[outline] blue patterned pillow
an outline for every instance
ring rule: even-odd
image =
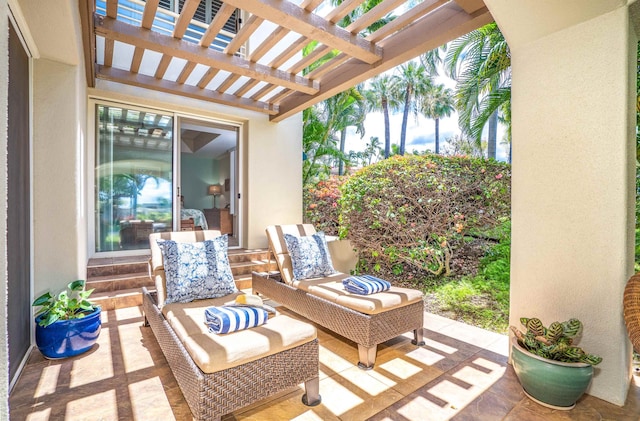
[[[171,240],[158,241],[158,245],[163,253],[167,297],[164,304],[177,302],[182,303],[188,302],[198,299],[214,298],[227,295],[237,291],[229,263],[227,252],[228,238],[224,235],[211,240],[189,243],[181,243]]]
[[[284,234],[284,238],[286,243],[289,254],[292,260],[293,272],[294,280],[299,280],[311,278],[327,276],[336,273],[332,265],[331,258],[323,232],[319,232],[310,236],[299,237],[291,234]]]

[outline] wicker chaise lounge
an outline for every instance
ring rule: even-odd
[[[305,404],[312,406],[320,403],[319,388],[319,350],[315,327],[311,325],[279,314],[261,326],[224,335],[216,335],[209,332],[204,322],[204,309],[211,306],[218,306],[233,300],[241,291],[223,297],[183,303],[163,304],[166,297],[166,282],[161,251],[157,245],[157,239],[172,239],[178,242],[192,242],[215,238],[220,235],[220,231],[187,231],[181,232],[151,234],[150,239],[152,254],[149,264],[150,273],[156,284],[157,292],[152,292],[143,287],[143,309],[146,322],[152,329],[195,419],[202,420],[219,420],[222,416],[279,392],[293,388],[304,381],[306,392],[302,399]]]
[[[280,274],[275,276],[253,272],[252,285],[254,293],[262,294],[316,323],[353,341],[358,344],[359,361],[358,366],[367,370],[374,367],[378,344],[410,331],[414,332],[413,345],[424,345],[423,336],[424,303],[422,293],[416,290],[393,287],[388,291],[372,295],[362,296],[347,293],[340,282],[349,275],[339,273],[323,278],[310,279],[297,281],[293,279],[292,263],[284,239],[284,233],[303,236],[315,234],[315,228],[309,224],[269,226],[266,230],[270,248],[275,255]]]

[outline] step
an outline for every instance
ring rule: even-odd
[[[142,288],[132,288],[128,289],[124,289],[116,291],[110,291],[91,294],[90,300],[93,304],[100,305],[103,311],[140,306],[142,305]]]
[[[93,288],[95,289],[94,293],[117,291],[129,289],[140,288],[143,286],[153,287],[154,283],[147,271],[129,274],[101,276],[92,278],[86,282],[86,288],[89,289]]]
[[[123,308],[142,306],[142,288],[135,288],[121,289],[113,291],[94,292],[90,299],[93,304],[101,306],[103,311],[113,310]],[[252,283],[252,276],[249,274],[234,278],[236,286],[239,290],[243,290],[247,293],[251,293]],[[149,290],[155,290],[155,287],[150,287]]]
[[[130,258],[98,258],[90,259],[87,265],[87,281],[96,278],[113,275],[119,275],[146,272],[148,271],[148,262],[149,256],[134,256]]]
[[[269,255],[269,251],[266,249],[236,249],[232,250],[229,250],[228,255],[230,263],[235,263],[246,262],[254,260],[264,260],[268,259]]]
[[[276,267],[276,262],[265,259],[260,260],[253,260],[245,262],[231,264],[232,273],[234,277],[238,275],[250,275],[254,271],[267,271]]]

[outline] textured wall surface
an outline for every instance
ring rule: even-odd
[[[512,61],[513,170],[512,189],[511,324],[518,325],[518,317],[540,317],[546,324],[576,316],[584,322],[585,330],[581,343],[589,352],[601,355],[605,361],[597,367],[595,379],[588,393],[619,405],[624,403],[629,382],[630,349],[622,317],[622,291],[633,269],[635,123],[633,101],[635,97],[635,36],[629,25],[628,9],[624,6],[577,22],[573,8],[559,2],[545,11],[554,14],[553,28],[530,28],[542,21],[515,11],[503,0],[488,0],[488,5],[497,22],[507,22],[502,29],[511,47]],[[539,2],[524,1],[525,5],[535,8]]]

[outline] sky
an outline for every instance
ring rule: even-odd
[[[435,124],[434,120],[421,116],[416,119],[411,113],[408,118],[406,140],[406,150],[408,154],[416,150],[422,152],[426,150],[435,151]],[[365,134],[362,140],[352,127],[348,128],[345,146],[345,151],[363,151],[372,136],[378,136],[381,143],[384,147],[384,118],[382,112],[373,112],[368,114],[364,122]],[[442,151],[447,139],[455,135],[461,135],[458,126],[458,114],[454,111],[451,116],[440,119],[440,150]],[[394,114],[390,114],[390,128],[391,142],[399,145],[402,122],[402,112],[400,111]],[[497,159],[503,161],[507,161],[509,145],[500,144],[504,134],[504,128],[499,124],[498,130]],[[435,84],[442,84],[453,90],[457,82],[445,76],[439,76],[435,78]],[[486,126],[482,138],[486,139]],[[439,74],[443,74],[441,68]]]

